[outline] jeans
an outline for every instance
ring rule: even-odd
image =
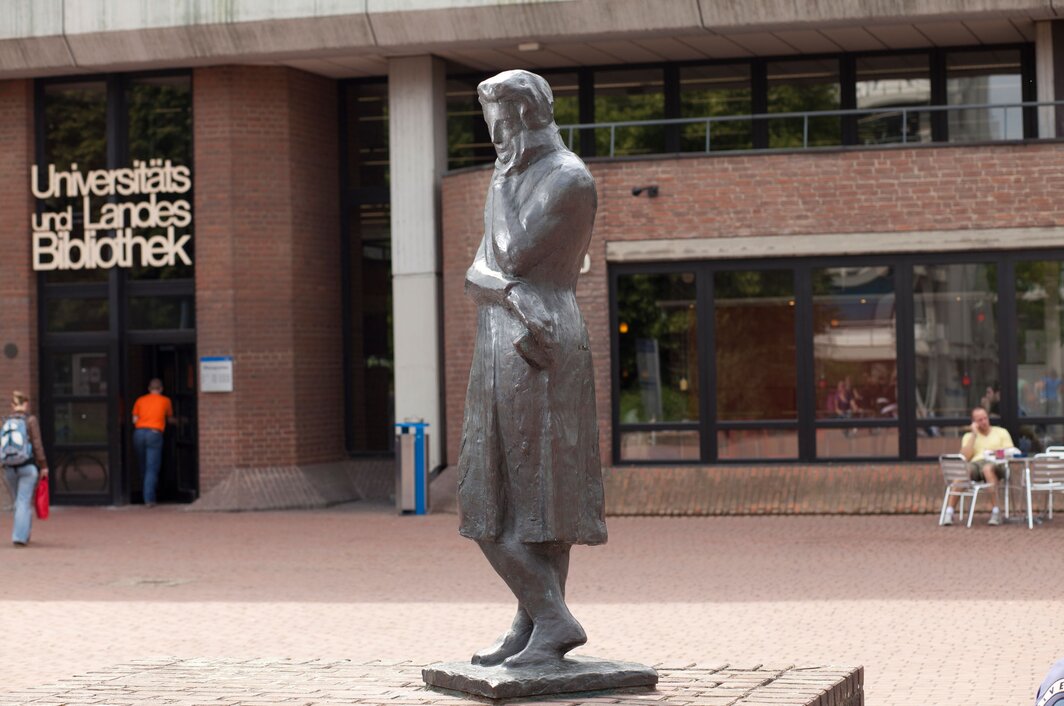
[[[133,442],[139,466],[143,474],[143,499],[145,504],[152,505],[156,503],[156,492],[162,459],[164,436],[162,432],[144,428],[134,429]]]
[[[28,543],[30,536],[32,519],[34,512],[34,503],[35,491],[39,473],[36,465],[30,463],[16,468],[4,467],[5,477],[12,496],[14,507],[14,522],[12,534],[12,542],[22,544]]]

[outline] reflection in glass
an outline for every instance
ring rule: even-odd
[[[659,120],[665,118],[664,92],[664,74],[662,69],[637,69],[599,71],[595,72],[594,119],[596,123]],[[659,154],[665,152],[665,128],[659,125],[619,128],[615,131],[613,154],[617,156],[645,154]],[[609,157],[611,138],[610,129],[596,129],[596,155]]]
[[[718,459],[725,460],[794,459],[798,457],[797,431],[782,429],[731,429],[717,431]]]
[[[892,267],[879,267],[839,267],[813,270],[814,361],[817,384],[817,418],[897,418],[897,368],[894,284]]]
[[[192,167],[192,112],[191,79],[188,75],[140,78],[131,80],[127,88],[129,160],[148,160],[155,159],[170,160],[171,164]],[[165,267],[141,266],[138,262],[131,268],[130,277],[137,280],[156,280],[193,279],[195,266],[181,263]],[[181,194],[158,194],[157,200],[192,202],[192,191]],[[142,229],[140,233],[146,237],[168,234],[166,228]],[[175,234],[179,237],[193,232],[192,225],[175,227]],[[184,247],[189,257],[194,264],[194,237]],[[143,196],[133,196],[131,200],[143,200]]]
[[[840,106],[840,89],[838,59],[820,59],[816,60],[798,60],[769,62],[767,66],[768,74],[768,113],[784,113],[838,110]],[[768,120],[769,144],[770,148],[784,148],[837,145],[841,144],[841,122],[837,115],[808,118],[808,130],[807,143],[803,135],[805,125],[802,118],[781,118]]]
[[[686,118],[748,115],[752,114],[750,64],[731,64],[727,65],[685,66],[680,68],[680,89],[681,117]],[[715,122],[710,125],[709,151],[752,149],[752,128],[750,120]],[[692,124],[683,126],[682,141],[682,151],[705,151],[707,140],[705,124]]]
[[[1021,261],[1016,264],[1016,302],[1018,347],[1017,370],[1017,390],[1020,416],[1064,416],[1062,401],[1064,390],[1061,375],[1064,370],[1064,308],[1061,303],[1064,292],[1064,274],[1061,261]]]
[[[100,494],[109,493],[109,471],[108,454],[104,451],[67,451],[59,453],[51,471],[56,495],[73,494]]]
[[[55,432],[55,443],[60,445],[71,444],[107,444],[107,424],[106,401],[88,401],[74,402],[53,402],[53,421]]]
[[[1022,79],[1020,50],[986,50],[949,52],[947,60],[947,105],[998,104],[1014,104],[1022,101]],[[949,141],[956,142],[1013,139],[1023,139],[1023,120],[1021,107],[1008,108],[982,108],[954,111],[949,111]]]
[[[195,329],[195,303],[193,295],[183,296],[159,296],[131,297],[129,301],[129,328],[136,330],[175,329],[184,330]]]
[[[192,118],[191,79],[188,75],[140,78],[130,80],[126,94],[128,112],[129,156],[131,160],[169,159],[174,164],[189,166],[192,160]]]
[[[931,89],[929,55],[925,53],[858,57],[856,61],[856,90],[857,108],[879,109],[931,105]],[[932,138],[930,112],[898,111],[880,112],[858,117],[858,144],[877,144],[930,142]]]
[[[95,352],[82,353],[64,352],[51,354],[52,394],[58,396],[106,395],[108,391],[107,364],[107,354]]]
[[[695,305],[695,276],[691,273],[623,275],[618,280],[619,379],[620,423],[698,420],[698,388],[697,321]]]
[[[899,433],[897,427],[855,427],[846,429],[828,428],[819,428],[816,433],[817,455],[821,458],[886,457],[897,457],[899,453]]]
[[[997,272],[995,264],[950,264],[946,265],[917,265],[913,266],[916,411],[918,418],[945,417],[967,419],[972,408],[1000,392],[998,377],[997,294]]]
[[[50,333],[101,331],[109,330],[109,303],[107,299],[84,298],[57,298],[46,301],[46,330]]]
[[[645,460],[650,461],[675,461],[698,460],[700,456],[699,431],[663,430],[661,431],[635,432],[625,432],[621,434],[621,459],[627,461]]]
[[[39,188],[48,186],[45,180],[49,165],[54,165],[57,171],[68,171],[75,163],[80,173],[107,168],[106,112],[107,98],[106,83],[94,82],[50,83],[44,86],[44,162],[39,165]],[[80,239],[84,236],[81,199],[59,195],[42,200],[41,209],[50,212],[61,212],[69,207],[73,209],[74,222],[71,237]],[[72,282],[107,282],[108,272],[103,269],[83,269],[45,272],[43,276],[48,283]],[[97,210],[104,200],[100,197],[90,197],[93,208]]]
[[[715,319],[715,345],[717,369],[716,400],[719,420],[775,420],[796,418],[796,373],[794,274],[789,270],[748,271],[719,272],[714,275]]]

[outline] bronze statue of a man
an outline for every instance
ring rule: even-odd
[[[572,544],[601,544],[607,540],[591,355],[586,328],[573,291],[591,235],[597,202],[594,182],[583,162],[564,146],[554,121],[552,90],[543,78],[525,71],[506,71],[479,84],[478,94],[498,158],[487,196],[483,239],[466,277],[466,291],[478,304],[478,327],[467,395],[459,468],[460,534],[477,541],[484,554],[518,599],[518,610],[510,628],[491,646],[474,655],[473,664],[524,667],[553,663],[587,638],[563,600]]]

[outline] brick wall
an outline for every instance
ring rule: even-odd
[[[38,400],[37,373],[37,336],[36,277],[31,264],[31,218],[33,207],[30,186],[30,170],[34,159],[33,84],[31,80],[0,81],[0,239],[3,255],[0,259],[0,311],[3,315],[3,326],[0,330],[0,413],[8,412],[11,389],[20,389]],[[17,356],[9,359],[2,351],[9,343],[17,346]]]
[[[197,69],[193,76],[197,263],[196,276],[198,354],[234,356],[234,393],[199,395],[201,490],[208,491],[233,470],[313,464],[343,457],[341,362],[341,335],[336,86],[332,81],[286,68],[241,66]]]
[[[597,162],[589,165],[598,185],[599,207],[590,253],[593,269],[580,278],[577,293],[590,334],[595,365],[601,450],[604,464],[612,463],[610,410],[608,292],[605,244],[610,241],[871,232],[889,234],[909,231],[1064,226],[1064,203],[1059,196],[1064,185],[1064,143],[1026,144],[699,157]],[[482,236],[482,209],[491,169],[487,167],[446,176],[443,186],[443,250],[444,332],[447,417],[456,421],[447,432],[447,458],[455,463],[472,349],[475,308],[463,292],[464,275]],[[619,469],[607,474],[607,486],[617,491],[645,493],[645,482],[631,480],[641,475],[661,485],[677,482],[666,478],[701,477],[706,484],[736,479],[734,466],[700,470]],[[827,480],[846,477],[855,467],[824,464],[802,468],[804,473],[827,468]],[[659,184],[659,198],[632,198],[633,185]],[[763,474],[765,489],[790,477],[790,471]],[[732,506],[754,512],[761,501],[753,496]],[[615,499],[614,511],[631,511],[634,506],[624,499]],[[926,509],[925,504],[897,501],[895,508]],[[661,507],[661,502],[647,498],[647,506]],[[913,466],[896,465],[915,473]]]

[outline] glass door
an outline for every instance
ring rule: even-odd
[[[46,353],[42,370],[42,399],[40,404],[42,429],[52,477],[51,492],[56,501],[78,503],[111,502],[114,492],[111,454],[109,447],[111,416],[108,411],[110,378],[109,357],[107,349],[86,347],[67,350],[51,350]]]

